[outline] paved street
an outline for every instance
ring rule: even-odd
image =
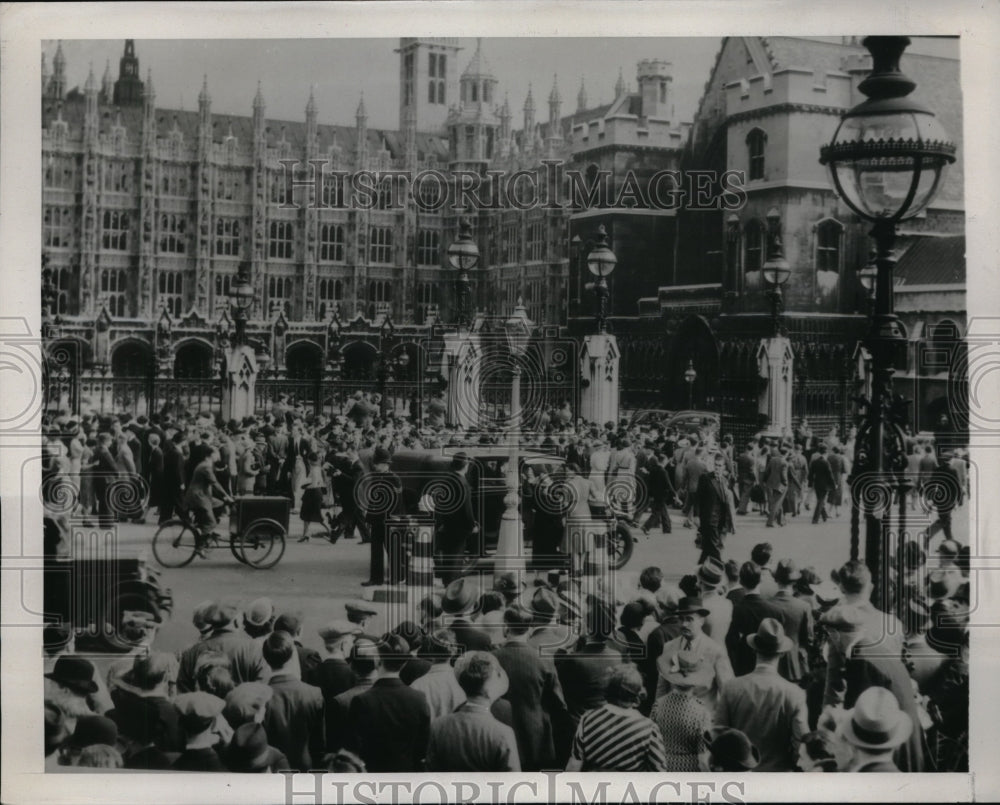
[[[174,650],[189,644],[194,636],[190,621],[192,608],[205,599],[232,596],[246,603],[260,596],[269,596],[280,610],[300,610],[305,616],[304,644],[322,649],[316,630],[324,622],[344,615],[343,603],[361,598],[360,582],[368,577],[369,547],[356,540],[341,540],[334,546],[317,538],[306,544],[296,543],[302,525],[293,514],[291,535],[282,561],[273,569],[256,571],[239,564],[227,548],[216,549],[207,560],[197,560],[186,568],[162,570],[162,583],[172,589],[175,602],[174,615],[162,628],[156,643],[165,650]],[[742,562],[747,559],[754,544],[768,540],[774,547],[774,560],[789,556],[801,566],[813,566],[823,577],[849,557],[849,511],[844,509],[840,517],[815,526],[809,522],[807,513],[790,519],[785,527],[766,528],[763,516],[752,514],[738,518],[737,533],[726,538],[725,555]],[[675,530],[668,536],[655,531],[647,538],[636,530],[637,546],[629,565],[617,575],[618,590],[633,590],[639,572],[648,565],[659,565],[671,581],[693,571],[700,552],[694,545],[695,531],[681,527],[681,513],[671,510]],[[153,566],[157,566],[149,548],[156,525],[120,524],[121,551],[130,556],[146,551]],[[967,543],[966,505],[955,514],[955,537]],[[371,631],[379,632],[384,624],[384,615]],[[386,606],[377,604],[373,606],[384,614]]]

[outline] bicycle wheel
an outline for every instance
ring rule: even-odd
[[[273,567],[282,557],[285,550],[285,530],[281,524],[272,519],[262,518],[252,522],[242,534],[233,535],[232,541],[235,546],[235,552],[241,554],[245,563],[257,569],[267,569]]]
[[[194,559],[196,548],[196,533],[188,523],[179,519],[166,521],[157,531],[153,539],[152,548],[154,556],[161,565],[168,568],[174,568],[186,566]]]

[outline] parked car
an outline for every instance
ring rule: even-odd
[[[673,413],[665,422],[665,428],[675,428],[680,434],[694,434],[706,432],[713,433],[716,441],[718,441],[721,424],[721,417],[717,412],[696,410],[684,410]]]
[[[444,449],[438,452],[402,450],[393,453],[390,469],[400,477],[403,487],[403,507],[408,514],[415,515],[419,513],[419,503],[424,494],[440,495],[446,500],[450,492],[444,481],[454,453],[464,452],[470,458],[469,477],[474,493],[472,504],[475,516],[480,525],[484,553],[488,555],[496,551],[501,519],[505,508],[503,500],[506,492],[505,477],[506,464],[509,459],[509,448],[502,446],[457,446]],[[558,471],[565,461],[561,456],[522,449],[519,453],[519,477],[523,478],[529,466],[536,477]],[[631,557],[634,547],[633,536],[624,521],[616,521],[613,538],[609,545],[609,565],[616,569],[623,567]],[[371,451],[365,451],[359,456],[366,469],[371,470]],[[530,534],[525,533],[525,547],[530,546]]]
[[[47,625],[59,625],[71,631],[75,638],[77,649],[126,652],[132,646],[122,633],[123,619],[131,612],[149,613],[158,624],[172,613],[173,601],[171,590],[161,587],[158,572],[142,557],[120,558],[84,558],[47,556],[44,563],[43,584],[44,619]]]
[[[659,425],[669,419],[675,412],[664,409],[642,409],[634,413],[629,422],[629,427],[645,425]]]

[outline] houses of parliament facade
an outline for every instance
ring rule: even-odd
[[[763,389],[756,359],[760,339],[772,333],[769,296],[760,273],[771,234],[780,234],[791,269],[782,316],[795,353],[793,405],[797,418],[845,428],[854,417],[868,300],[858,276],[871,247],[867,229],[837,198],[817,157],[843,112],[861,99],[857,84],[871,67],[856,37],[837,42],[791,37],[728,37],[723,39],[691,124],[674,115],[673,65],[658,57],[637,62],[634,89],[619,74],[610,103],[590,104],[582,82],[570,112],[554,76],[543,109],[532,88],[515,104],[487,63],[488,42],[463,57],[457,38],[399,39],[399,124],[396,130],[370,128],[362,96],[352,125],[327,125],[310,94],[299,121],[271,120],[259,87],[246,116],[213,113],[210,75],[200,89],[197,112],[157,107],[153,76],[142,77],[136,43],[126,39],[117,78],[89,76],[82,90],[67,90],[63,49],[42,69],[42,241],[46,342],[57,359],[59,406],[154,410],[169,397],[217,403],[220,353],[233,334],[228,293],[241,265],[248,264],[256,293],[246,332],[275,391],[278,381],[298,381],[320,408],[322,388],[334,381],[419,380],[427,361],[396,362],[456,323],[459,295],[446,251],[467,220],[481,256],[471,276],[472,306],[479,322],[507,317],[521,298],[539,336],[580,337],[595,327],[586,258],[601,224],[619,261],[610,286],[608,326],[620,343],[622,408],[705,408],[721,411],[726,429],[753,432]],[[933,208],[899,234],[895,292],[911,345],[909,366],[896,374],[924,422],[947,411],[949,373],[919,364],[922,347],[947,347],[965,327],[964,202],[960,153]],[[737,172],[744,182],[737,209],[654,206],[634,188],[649,188],[664,171],[691,178]],[[907,53],[903,66],[960,147],[962,123],[958,60]],[[468,177],[515,177],[561,203],[452,204]],[[398,193],[390,182],[376,182],[362,204],[352,195],[358,175],[387,176],[438,176]],[[581,202],[569,187],[592,189],[606,179],[609,193]],[[694,384],[683,381],[688,365],[697,370]]]

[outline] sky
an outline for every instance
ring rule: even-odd
[[[314,89],[320,123],[352,125],[362,91],[371,128],[398,129],[398,39],[387,39],[135,40],[142,79],[151,69],[158,108],[195,110],[203,76],[207,75],[213,113],[250,116],[255,89],[260,80],[269,119],[303,120],[310,87]],[[557,74],[564,116],[574,111],[581,80],[585,82],[590,107],[611,101],[620,68],[627,83],[636,88],[636,65],[640,59],[657,58],[672,62],[675,120],[691,122],[721,43],[721,38],[521,38],[484,38],[482,51],[499,82],[498,100],[508,93],[516,129],[530,82],[533,86],[537,121],[548,120],[547,98]],[[113,80],[117,76],[124,40],[62,40],[67,64],[67,89],[84,85],[91,64],[99,83],[109,61]],[[915,38],[911,51],[957,56],[957,40]],[[459,69],[464,70],[476,49],[476,39],[460,38]],[[56,47],[54,40],[42,43],[50,67]],[[815,37],[836,40],[840,37]]]

